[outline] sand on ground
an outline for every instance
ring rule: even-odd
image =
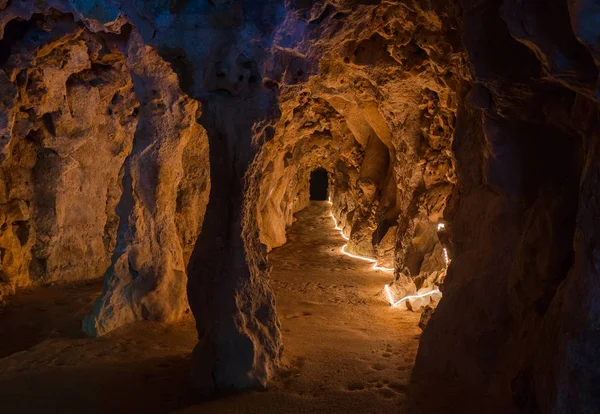
[[[251,391],[202,402],[195,401],[187,385],[190,353],[197,340],[193,317],[188,313],[181,321],[171,324],[140,322],[117,330],[101,338],[84,338],[79,330],[81,318],[90,312],[93,301],[102,288],[101,282],[39,287],[19,292],[0,313],[0,412],[5,413],[138,413],[378,413],[401,412],[407,408],[408,382],[416,354],[420,332],[418,326],[419,314],[391,308],[381,293],[383,286],[392,280],[392,273],[372,270],[372,264],[343,255],[340,248],[346,243],[334,226],[327,202],[313,202],[297,215],[297,220],[288,232],[288,243],[269,254],[272,265],[271,283],[276,296],[284,343],[284,360],[278,377],[263,391]]]

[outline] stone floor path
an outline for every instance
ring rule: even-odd
[[[269,259],[273,266],[271,280],[277,301],[277,311],[281,321],[285,352],[284,362],[279,376],[266,391],[253,391],[203,402],[194,402],[186,386],[190,353],[197,339],[191,314],[176,324],[138,323],[118,330],[98,339],[84,338],[79,331],[81,317],[90,311],[93,300],[102,287],[100,283],[40,287],[19,293],[0,314],[0,412],[5,413],[127,413],[392,413],[403,412],[407,406],[408,381],[414,361],[419,339],[418,314],[391,308],[381,294],[382,287],[391,280],[391,273],[372,270],[371,264],[343,255],[340,250],[345,242],[336,230],[326,202],[315,202],[297,215],[297,220],[289,231],[289,243],[269,253]]]

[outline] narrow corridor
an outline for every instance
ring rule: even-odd
[[[341,249],[345,242],[334,227],[328,202],[313,202],[297,215],[297,220],[288,233],[288,243],[270,253],[269,259],[273,266],[271,278],[277,301],[277,309],[282,326],[285,355],[288,371],[280,384],[308,405],[311,401],[316,404],[315,409],[326,409],[329,404],[339,412],[378,412],[395,411],[405,404],[408,381],[414,361],[420,333],[418,326],[419,314],[391,308],[381,293],[383,286],[392,280],[392,273],[372,270],[372,264],[343,255]]]

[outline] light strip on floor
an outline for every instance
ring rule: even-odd
[[[377,260],[362,256],[352,254],[347,252],[346,249],[346,248],[348,245],[346,243],[343,247],[342,245],[341,252],[344,254],[353,258],[376,264],[377,262]]]
[[[441,293],[440,289],[435,289],[431,291],[420,294],[414,295],[409,295],[404,297],[398,301],[394,302],[392,294],[388,284],[386,284],[384,288],[387,297],[389,302],[392,307],[396,307],[400,304],[410,299],[415,299],[427,297],[437,293]]]
[[[333,213],[330,213],[330,215],[333,220],[335,225],[334,229],[340,231],[341,236],[346,240],[349,240],[349,236],[348,238],[343,232],[343,229],[339,227],[338,226],[337,221]]]
[[[435,289],[431,291],[422,294],[406,296],[398,301],[394,301],[392,293],[390,289],[389,285],[386,284],[384,288],[385,294],[392,307],[396,307],[400,304],[410,299],[414,299],[426,297],[437,293],[441,293],[440,289]],[[450,261],[447,249],[444,246],[443,251],[444,260],[447,267],[449,265]],[[445,230],[445,223],[438,223],[437,228],[438,231]]]
[[[346,255],[353,258],[369,262],[374,264],[372,268],[375,270],[384,271],[393,271],[396,269],[386,267],[378,266],[376,258],[374,259],[362,256],[352,254],[346,251],[348,245],[346,244],[341,248],[341,252]],[[330,212],[330,215],[333,220],[335,225],[334,229],[339,230],[341,235],[344,239],[348,241],[350,239],[343,233],[343,229],[339,227],[336,219],[332,212]]]
[[[376,262],[373,267],[374,270],[387,271],[394,271],[395,269],[396,268],[392,268],[386,267],[378,266]]]
[[[400,304],[410,299],[416,299],[430,296],[437,293],[442,293],[438,288],[422,294],[406,296],[395,302],[388,284],[386,284],[384,288],[385,294],[392,307],[396,307]],[[394,271],[394,268],[382,267],[377,265],[377,260],[362,256],[352,254],[346,251],[348,245],[346,244],[341,247],[341,252],[346,255],[353,258],[369,262],[374,264],[372,268],[375,270],[388,271]],[[346,240],[350,239],[343,233],[343,229],[339,227],[333,212],[329,213],[334,222],[334,230],[339,230],[341,235]],[[448,265],[450,261],[448,255],[447,248],[443,249],[445,263]],[[438,223],[438,231],[446,228],[444,223]],[[330,198],[328,203],[332,204]]]
[[[395,301],[394,300],[390,289],[388,284],[385,284],[384,290],[387,298],[390,303],[390,304],[393,308],[394,306]]]

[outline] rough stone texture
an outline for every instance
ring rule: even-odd
[[[269,117],[276,105],[275,91],[262,84],[258,68],[270,46],[270,34],[282,9],[272,2],[245,3],[241,2],[160,2],[56,1],[44,2],[13,1],[0,15],[0,29],[14,21],[34,22],[58,11],[72,14],[80,22],[65,32],[81,30],[115,41],[135,92],[138,123],[136,134],[129,134],[130,151],[121,172],[120,186],[111,208],[119,223],[106,238],[113,243],[112,263],[105,275],[105,289],[93,312],[84,322],[84,330],[91,334],[102,334],[123,324],[138,319],[169,320],[178,316],[187,306],[183,290],[187,260],[191,256],[190,306],[196,316],[201,341],[195,353],[194,382],[205,391],[266,385],[282,352],[264,253],[251,220],[243,220],[244,175],[254,155],[252,145],[253,125]],[[14,92],[12,88],[3,88],[1,126],[3,132],[13,124]],[[202,223],[209,190],[207,139],[210,143],[211,171],[219,185],[212,187],[203,237],[196,241]],[[27,22],[22,33],[11,30],[1,52],[11,55],[12,46],[29,30]],[[209,134],[194,123],[200,117]],[[18,218],[20,213],[12,208],[10,219]],[[200,114],[198,104],[200,98],[206,107]],[[8,237],[15,246],[14,230]],[[41,177],[35,182],[46,183]]]
[[[380,265],[398,268],[397,282],[408,292],[416,290],[413,280],[420,286],[435,272],[446,267],[435,227],[451,197],[455,181],[453,156],[450,150],[459,87],[468,74],[464,73],[461,49],[456,38],[444,39],[456,29],[433,11],[425,11],[415,4],[387,4],[366,6],[348,2],[336,4],[296,5],[289,10],[275,37],[272,60],[265,74],[280,90],[279,101],[280,117],[257,159],[261,193],[258,203],[261,241],[270,249],[285,243],[285,228],[291,224],[293,213],[306,204],[308,179],[311,170],[321,167],[329,171],[333,212],[350,241],[348,251],[377,258]]]
[[[598,91],[598,24],[599,7],[592,2],[556,1],[547,4],[506,1],[463,2],[463,38],[472,63],[474,83],[459,112],[454,143],[460,198],[451,217],[454,242],[453,260],[444,285],[444,297],[423,333],[413,378],[431,390],[432,382],[444,387],[451,384],[479,395],[489,395],[511,403],[515,410],[523,412],[597,412],[600,404],[596,390],[600,375],[597,362],[598,281],[596,265],[597,211],[594,193],[597,189]]]
[[[37,34],[14,43],[0,73],[3,89],[2,120],[1,207],[3,222],[0,232],[2,255],[1,293],[34,282],[79,280],[100,277],[110,263],[118,221],[114,210],[121,194],[120,182],[124,161],[130,150],[137,121],[134,113],[137,107],[133,91],[131,78],[125,66],[124,56],[110,42],[106,42],[77,25],[67,16],[57,14],[23,24],[32,26],[28,30]],[[9,25],[8,30],[21,30]]]
[[[191,377],[202,392],[266,386],[280,360],[282,347],[266,252],[286,242],[285,229],[307,202],[310,171],[320,166],[330,171],[332,210],[349,240],[349,251],[378,258],[381,264],[395,267],[395,292],[407,293],[442,285],[444,298],[435,312],[424,311],[425,328],[413,380],[430,390],[452,386],[506,401],[522,412],[598,412],[598,281],[597,256],[598,120],[599,5],[585,0],[534,2],[508,0],[412,1],[158,1],[0,1],[0,185],[1,294],[18,286],[45,281],[98,277],[108,267],[105,292],[84,327],[96,335],[138,318],[170,320],[185,310],[185,267],[189,258],[187,291],[199,334]],[[443,248],[453,259],[446,278]]]
[[[106,276],[105,291],[96,304],[94,314],[86,319],[83,329],[90,334],[101,334],[129,322],[141,319],[170,320],[180,317],[188,307],[186,295],[186,268],[203,220],[209,193],[208,139],[205,131],[196,121],[201,115],[199,102],[182,94],[176,72],[153,49],[144,45],[136,31],[128,28],[117,34],[123,19],[105,25],[89,19],[77,24],[72,18],[79,13],[66,4],[56,4],[12,2],[0,15],[3,38],[0,42],[0,82],[2,86],[0,105],[0,133],[2,137],[1,186],[1,205],[0,250],[2,259],[0,296],[32,283],[62,282]]]
[[[189,263],[189,302],[197,320],[200,342],[194,353],[194,382],[205,391],[266,385],[282,352],[272,294],[268,282],[266,251],[285,242],[285,227],[291,223],[293,213],[306,205],[310,170],[323,165],[329,170],[333,187],[333,210],[350,238],[349,251],[376,257],[385,265],[398,268],[396,288],[408,292],[433,283],[428,277],[444,267],[434,230],[452,193],[454,162],[450,147],[457,101],[456,88],[462,78],[462,54],[453,29],[440,18],[445,12],[424,11],[417,3],[362,4],[351,1],[334,3],[258,2],[148,2],[53,1],[45,3],[12,2],[3,24],[17,17],[29,22],[50,13],[50,6],[81,21],[74,26],[93,37],[109,38],[116,44],[139,103],[137,132],[123,166],[112,212],[112,263],[105,275],[105,291],[83,327],[89,334],[101,334],[133,320],[147,318],[169,321],[185,308],[181,287],[187,255],[200,229],[207,175],[201,169],[192,173],[191,167],[202,165],[202,148],[193,143],[190,157],[181,156],[200,131],[193,122],[197,100],[204,102],[200,121],[208,133],[212,187],[203,228]],[[11,108],[0,125],[11,124]],[[191,180],[177,190],[182,174]],[[9,88],[5,107],[12,108]]]
[[[275,114],[276,92],[262,82],[261,69],[271,45],[273,28],[277,25],[281,5],[277,2],[258,1],[251,2],[200,2],[162,3],[122,2],[119,7],[129,21],[135,25],[145,43],[154,47],[175,68],[182,91],[203,102],[201,123],[207,131],[210,149],[211,190],[202,230],[193,250],[188,268],[188,291],[189,303],[197,323],[199,342],[194,351],[192,362],[192,382],[200,393],[207,393],[265,386],[274,373],[282,351],[278,321],[275,313],[274,298],[268,283],[268,267],[264,250],[259,242],[254,210],[244,210],[244,199],[247,193],[244,178],[255,153],[252,136],[261,132],[260,124]]]
[[[121,222],[113,262],[106,275],[105,292],[95,305],[94,313],[84,321],[84,330],[90,334],[103,334],[126,323],[142,319],[168,321],[179,318],[188,307],[186,292],[186,266],[204,218],[209,189],[208,154],[208,141],[205,130],[195,122],[200,115],[199,103],[183,94],[179,88],[177,76],[166,62],[151,48],[144,45],[139,34],[133,32],[127,45],[127,65],[133,77],[136,95],[140,102],[139,121],[132,150],[125,167],[123,186],[124,192],[117,209]]]

